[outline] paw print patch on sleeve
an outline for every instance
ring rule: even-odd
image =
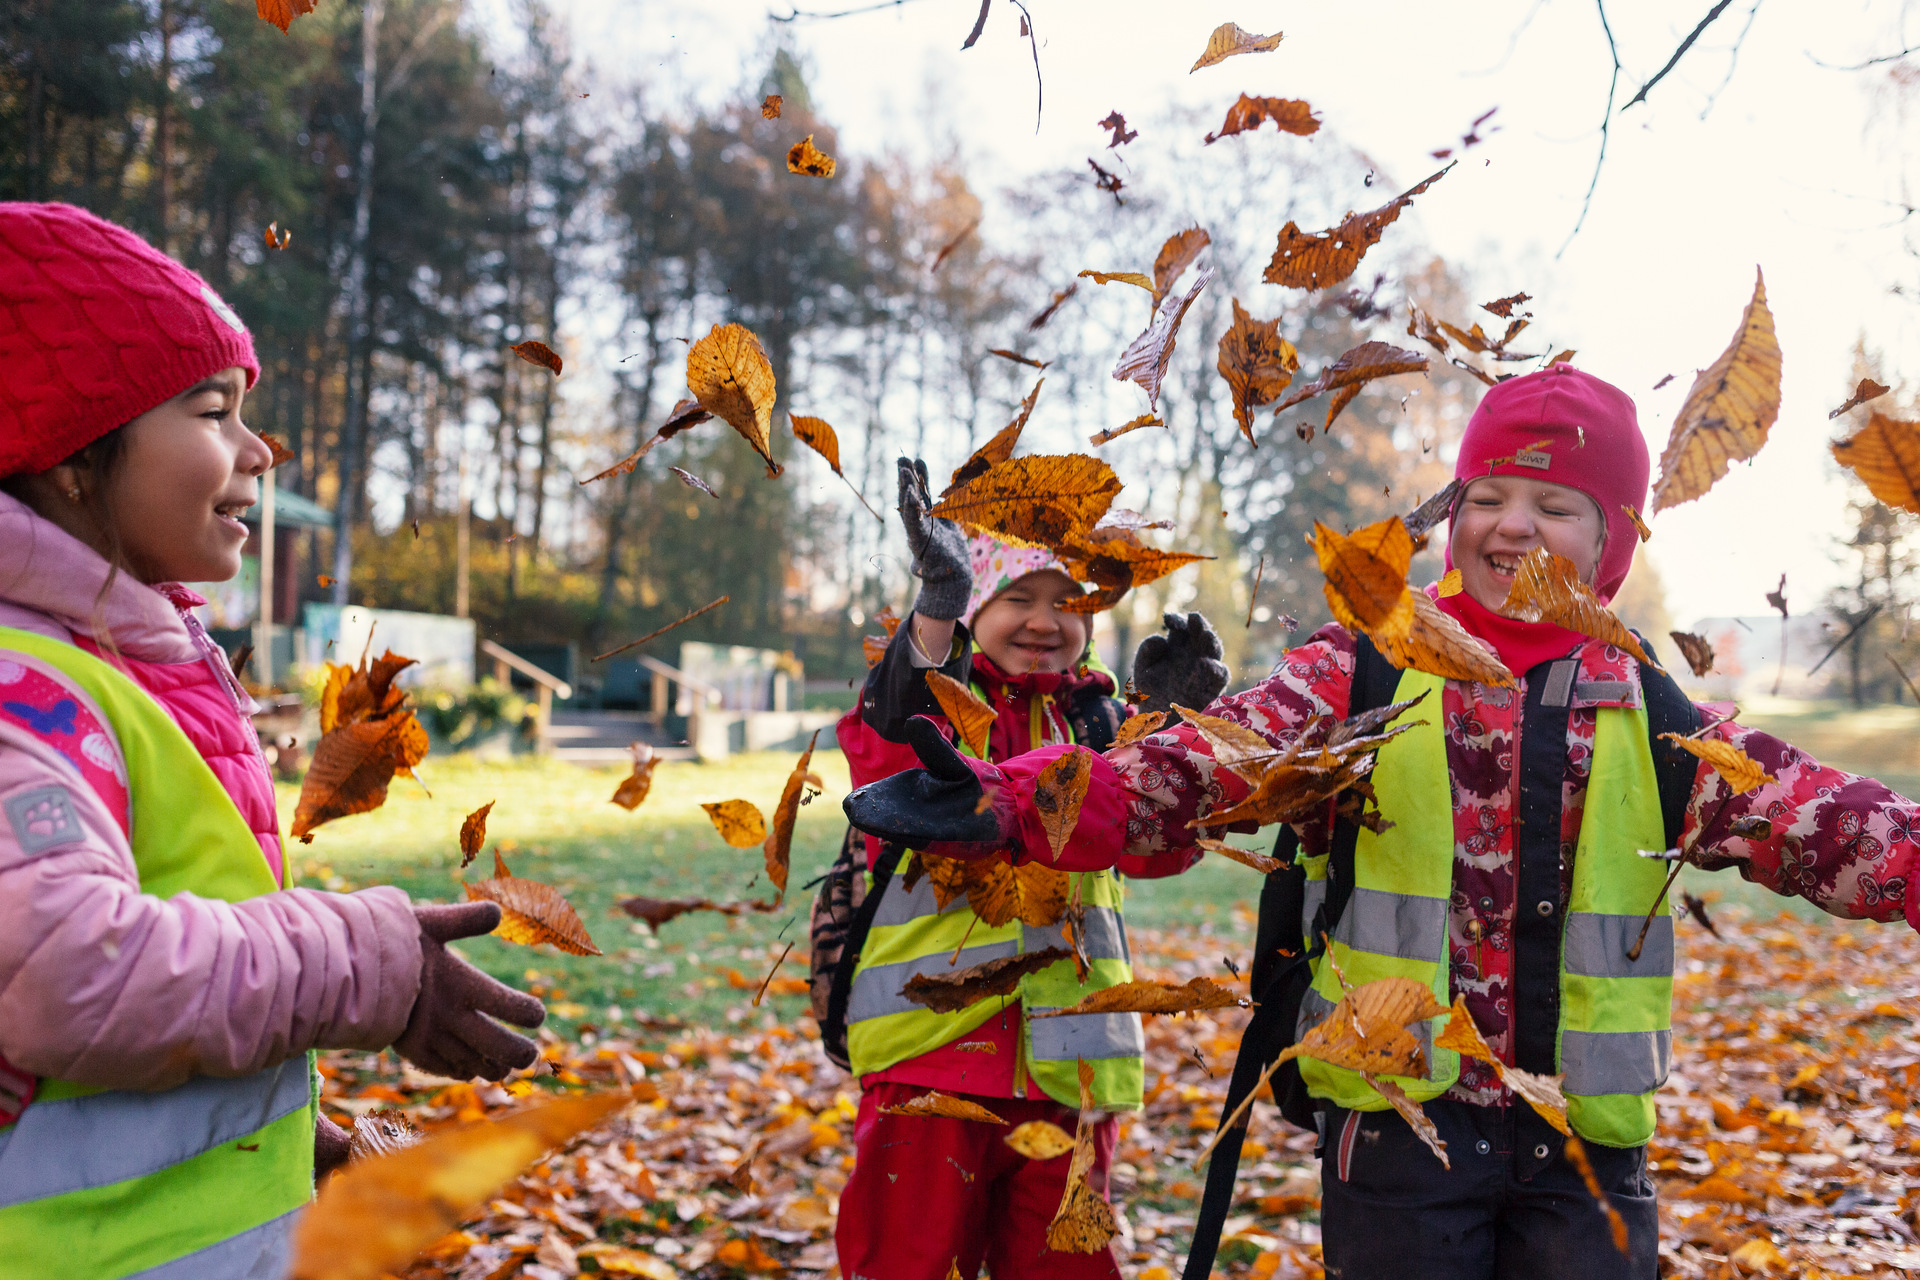
[[[61,845],[80,842],[85,834],[68,791],[64,787],[50,785],[32,789],[7,798],[2,804],[13,833],[24,854],[33,855]]]

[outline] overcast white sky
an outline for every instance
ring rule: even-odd
[[[1390,180],[1411,182],[1436,167],[1427,153],[1450,143],[1489,106],[1500,129],[1388,235],[1415,233],[1468,272],[1487,297],[1523,289],[1535,295],[1536,331],[1633,395],[1656,457],[1693,376],[1727,345],[1761,266],[1784,354],[1783,409],[1768,447],[1699,501],[1659,516],[1652,544],[1676,619],[1765,612],[1764,594],[1785,571],[1790,601],[1810,606],[1845,569],[1834,543],[1846,531],[1846,485],[1824,451],[1837,432],[1825,414],[1844,398],[1858,339],[1883,353],[1889,381],[1920,382],[1920,215],[1901,222],[1904,177],[1918,173],[1920,120],[1900,119],[1886,65],[1855,74],[1824,69],[1915,44],[1920,18],[1904,0],[1761,0],[1732,77],[1704,116],[1750,8],[1737,0],[1645,103],[1615,116],[1608,156],[1586,225],[1557,262],[1592,171],[1610,64],[1593,3],[1501,0],[1465,8],[1399,0],[1369,4],[1169,3],[1164,0],[1028,0],[1039,37],[1046,106],[1036,135],[1032,57],[1010,0],[997,0],[979,45],[958,50],[978,8],[973,0],[913,0],[880,12],[788,28],[810,65],[816,108],[836,123],[843,153],[918,149],[928,136],[918,111],[932,82],[983,186],[1058,167],[1080,168],[1107,138],[1093,123],[1116,108],[1138,123],[1179,102],[1224,112],[1240,92],[1307,98],[1341,139],[1374,157]],[[764,66],[772,7],[764,0],[558,0],[598,95],[639,80],[714,102],[739,89],[746,67]],[[1711,5],[1709,0],[1616,0],[1607,7],[1624,66],[1618,101],[1624,103]],[[1188,74],[1212,27],[1229,19],[1254,32],[1285,31],[1281,48]],[[853,7],[860,0],[806,0],[815,11]]]

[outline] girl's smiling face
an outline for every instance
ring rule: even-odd
[[[1606,525],[1593,498],[1569,486],[1508,475],[1479,477],[1468,485],[1450,525],[1450,548],[1454,566],[1460,571],[1463,589],[1483,606],[1496,612],[1507,598],[1520,557],[1540,545],[1574,563],[1581,581],[1592,584],[1604,545]]]
[[[1064,610],[1061,604],[1083,594],[1081,586],[1056,570],[1042,570],[1022,576],[980,610],[972,623],[972,636],[983,652],[1008,675],[1068,672],[1086,651],[1090,625],[1088,615]]]

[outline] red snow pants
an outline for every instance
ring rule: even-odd
[[[1022,1099],[958,1094],[1003,1118],[1007,1124],[881,1114],[879,1107],[902,1103],[927,1091],[921,1086],[877,1081],[863,1091],[855,1124],[856,1163],[842,1195],[836,1238],[842,1280],[945,1280],[954,1265],[964,1280],[974,1280],[984,1264],[994,1280],[1119,1280],[1111,1247],[1092,1254],[1057,1253],[1046,1246],[1046,1230],[1064,1194],[1071,1153],[1040,1162],[1022,1157],[1003,1141],[1014,1125],[1041,1119],[1074,1133],[1078,1111],[1045,1097]],[[1094,1192],[1105,1196],[1118,1125],[1111,1116],[1094,1126],[1095,1158],[1087,1179]]]

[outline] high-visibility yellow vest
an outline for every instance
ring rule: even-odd
[[[0,1278],[79,1280],[238,1280],[284,1273],[295,1214],[312,1197],[317,1078],[310,1053],[246,1077],[200,1077],[165,1091],[110,1090],[53,1079],[40,1079],[33,1100],[15,1123],[0,1129]],[[124,674],[75,646],[16,629],[0,628],[0,651],[59,670],[90,699],[117,739],[127,769],[130,797],[130,841],[142,892],[169,898],[183,892],[233,903],[278,889],[255,836],[207,764],[167,713]]]
[[[959,1039],[1002,1011],[1003,1000],[986,999],[952,1014],[935,1013],[899,994],[909,979],[919,973],[933,974],[1053,947],[1071,948],[1062,922],[1038,929],[1015,919],[997,928],[986,927],[962,896],[939,909],[930,879],[923,876],[909,893],[903,886],[904,859],[879,905],[853,975],[847,1010],[849,1060],[856,1078],[885,1069]],[[1076,874],[1085,920],[1084,950],[1091,970],[1083,986],[1069,958],[1022,978],[1016,995],[1021,1004],[1020,1050],[1025,1070],[1048,1096],[1070,1107],[1080,1105],[1077,1062],[1084,1059],[1093,1069],[1092,1089],[1096,1107],[1126,1111],[1142,1106],[1144,1037],[1139,1014],[1125,1013],[1036,1018],[1031,1015],[1076,1004],[1091,992],[1131,980],[1130,953],[1122,914],[1123,888],[1117,873],[1102,871]],[[1031,701],[1030,742],[1041,742],[1044,698]]]
[[[1631,708],[1597,707],[1594,750],[1562,939],[1560,1020],[1556,1049],[1571,1125],[1582,1138],[1607,1146],[1630,1147],[1646,1143],[1655,1128],[1654,1093],[1666,1079],[1671,1053],[1674,928],[1664,889],[1669,867],[1638,852],[1667,847],[1645,710]],[[1454,829],[1444,730],[1437,710],[1444,678],[1410,670],[1399,680],[1394,701],[1434,694],[1413,716],[1426,719],[1382,748],[1371,776],[1380,810],[1396,824],[1381,834],[1361,829],[1355,853],[1355,886],[1301,1006],[1300,1032],[1324,1019],[1343,993],[1332,960],[1355,986],[1392,975],[1428,984],[1440,1005],[1451,1003],[1448,922],[1454,858]],[[1300,1073],[1311,1094],[1352,1110],[1380,1110],[1390,1105],[1359,1073],[1303,1056]],[[1459,1078],[1459,1055],[1432,1045],[1439,1019],[1410,1026],[1425,1052],[1428,1073],[1422,1078],[1388,1077],[1418,1102],[1438,1097]],[[1310,922],[1325,896],[1328,854],[1302,859],[1308,878],[1305,917]],[[1660,903],[1637,961],[1627,955],[1655,901]]]

